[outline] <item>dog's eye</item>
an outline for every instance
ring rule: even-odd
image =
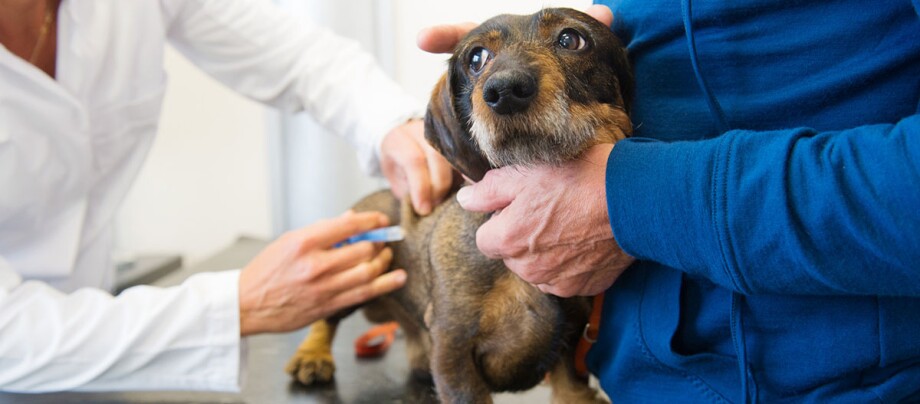
[[[569,28],[564,30],[560,33],[557,41],[558,45],[567,50],[580,50],[585,48],[587,44],[585,38],[574,29]]]
[[[477,47],[471,52],[470,61],[469,65],[471,70],[474,74],[478,74],[483,68],[492,58],[492,54],[486,49],[482,47]]]

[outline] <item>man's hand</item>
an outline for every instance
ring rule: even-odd
[[[564,297],[596,295],[609,288],[634,259],[622,251],[614,240],[607,213],[605,194],[605,172],[607,159],[613,146],[608,143],[590,148],[582,157],[560,167],[540,166],[526,168],[513,166],[492,170],[478,183],[461,189],[457,196],[459,202],[464,209],[481,212],[498,211],[477,231],[477,246],[488,258],[503,259],[508,267],[526,281],[537,286],[541,291]]]
[[[342,216],[287,233],[267,247],[242,270],[239,283],[240,327],[241,336],[267,332],[284,332],[298,329],[342,309],[368,300],[397,289],[404,285],[406,278],[405,270],[397,270],[385,273],[392,257],[392,250],[366,241],[333,249],[335,244],[355,234],[388,225],[388,219],[382,214],[373,212],[353,213],[349,211]]]
[[[455,176],[450,164],[424,139],[424,124],[419,120],[413,120],[392,130],[384,139],[381,148],[381,168],[390,185],[395,196],[401,199],[408,195],[416,212],[421,215],[427,215],[441,202],[452,186]]]
[[[417,37],[417,44],[420,49],[430,53],[452,53],[455,46],[466,34],[479,24],[468,22],[466,23],[440,25],[426,28],[420,31]],[[613,15],[611,11],[607,6],[599,5],[593,5],[587,8],[585,12],[604,24],[610,26],[613,20]]]

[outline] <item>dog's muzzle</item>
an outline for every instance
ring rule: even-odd
[[[496,113],[502,115],[508,115],[525,111],[537,95],[537,83],[535,78],[524,70],[504,70],[495,73],[488,78],[483,88],[483,101]]]

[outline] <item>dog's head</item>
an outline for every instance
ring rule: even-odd
[[[425,123],[426,139],[463,174],[476,182],[491,168],[517,164],[558,163],[572,159],[594,144],[615,142],[632,132],[628,114],[633,88],[633,80],[625,49],[620,40],[605,26],[586,14],[573,9],[545,9],[533,15],[503,15],[492,18],[470,32],[457,46],[449,62],[448,72],[439,80],[429,103]]]

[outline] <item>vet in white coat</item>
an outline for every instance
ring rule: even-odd
[[[420,111],[419,105],[392,82],[356,44],[284,15],[265,1],[228,0],[64,0],[59,9],[56,80],[0,46],[0,389],[11,391],[162,389],[239,390],[241,354],[238,311],[238,271],[199,275],[172,289],[134,287],[115,298],[103,291],[111,286],[113,270],[110,260],[113,216],[144,161],[154,138],[167,79],[163,67],[164,47],[167,41],[208,74],[250,98],[290,110],[306,110],[327,128],[350,139],[367,171],[376,170],[379,145],[386,133]]]

